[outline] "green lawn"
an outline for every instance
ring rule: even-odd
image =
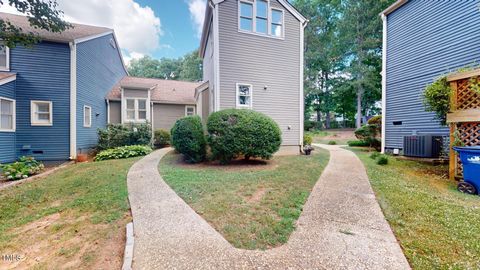
[[[312,131],[307,131],[306,134],[311,136],[313,140],[314,143],[327,144],[328,144],[333,141],[334,142],[338,145],[346,145],[348,141],[355,140],[357,140],[354,135],[354,131],[351,129],[340,129],[336,130],[332,130],[322,131],[318,130]]]
[[[159,169],[164,179],[195,211],[201,215],[235,247],[247,249],[266,249],[278,246],[288,241],[289,236],[295,228],[295,223],[300,215],[304,204],[329,159],[328,151],[317,149],[312,156],[299,156],[277,157],[270,161],[270,165],[240,166],[229,166],[179,165],[179,154],[169,154],[160,162]]]
[[[92,163],[75,164],[70,166],[42,179],[5,190],[0,192],[0,254],[18,254],[26,259],[17,266],[26,268],[47,269],[62,268],[66,265],[76,269],[81,268],[85,269],[101,267],[104,260],[109,260],[108,265],[121,267],[125,223],[130,222],[129,206],[127,198],[126,175],[130,167],[137,159],[126,159]],[[11,267],[14,265],[1,261],[0,268]],[[35,258],[41,258],[38,263]]]
[[[386,217],[400,242],[409,261],[414,269],[480,269],[480,197],[464,195],[456,191],[456,183],[447,179],[448,168],[441,166],[434,167],[410,161],[404,161],[390,158],[390,164],[384,167],[375,164],[374,160],[370,159],[368,154],[359,149],[353,149],[365,164],[370,178],[371,183]]]

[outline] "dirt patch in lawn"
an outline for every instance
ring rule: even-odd
[[[6,246],[2,248],[1,254],[11,254],[20,255],[20,260],[0,263],[0,269],[71,269],[120,269],[122,264],[125,236],[124,225],[130,217],[126,216],[114,224],[115,230],[112,230],[112,224],[93,224],[89,217],[83,216],[77,217],[64,213],[56,213],[8,231],[13,237]]]
[[[216,169],[224,171],[242,171],[244,170],[249,171],[268,170],[272,170],[278,167],[278,162],[275,160],[268,160],[252,159],[248,160],[242,159],[238,159],[231,161],[228,165],[223,165],[218,161],[207,161],[202,163],[196,164],[190,164],[185,162],[182,155],[178,155],[175,161],[175,165],[181,167],[189,169],[196,169],[200,170],[205,169]]]
[[[268,189],[264,187],[260,187],[252,196],[246,199],[246,202],[251,204],[252,203],[257,203],[262,200],[262,199],[265,195],[270,189]]]

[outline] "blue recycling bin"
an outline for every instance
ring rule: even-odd
[[[459,191],[470,194],[479,194],[480,188],[480,147],[454,147],[454,150],[458,152],[463,166],[464,181],[458,184]]]

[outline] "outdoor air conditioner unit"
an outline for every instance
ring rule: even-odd
[[[442,150],[443,142],[444,137],[435,135],[413,135],[411,136],[404,136],[404,146],[403,150],[405,156],[413,157],[430,158],[439,158]]]

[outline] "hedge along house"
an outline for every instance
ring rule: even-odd
[[[108,118],[108,122],[112,124],[125,124],[132,123],[136,124],[143,123],[151,123],[153,129],[163,129],[169,131],[178,119],[196,114],[196,109],[195,90],[201,83],[166,80],[133,77],[127,76],[112,88],[107,97],[109,111]]]
[[[115,84],[127,74],[113,29],[77,24],[62,33],[53,33],[32,28],[27,17],[0,13],[2,18],[21,28],[26,32],[38,33],[42,41],[31,48],[22,47],[8,48],[2,45],[0,51],[0,162],[10,162],[21,156],[28,155],[40,160],[66,160],[76,158],[78,152],[95,146],[97,142],[97,129],[105,127],[107,123],[107,105],[105,97]]]
[[[203,79],[205,83],[198,87],[195,95],[197,102],[198,113],[205,122],[208,115],[213,112],[229,108],[240,108],[251,109],[264,113],[274,119],[279,125],[282,132],[282,152],[298,153],[303,143],[303,124],[304,112],[303,75],[304,29],[308,21],[286,0],[208,0],[205,19],[199,52],[203,60]]]
[[[399,0],[381,14],[384,23],[383,34],[383,79],[382,84],[383,100],[383,127],[382,150],[388,152],[395,149],[404,150],[403,140],[405,136],[433,134],[437,135],[448,136],[450,130],[434,119],[434,113],[426,112],[422,100],[422,94],[426,86],[441,76],[465,66],[480,63],[480,10],[477,0],[450,1]]]

